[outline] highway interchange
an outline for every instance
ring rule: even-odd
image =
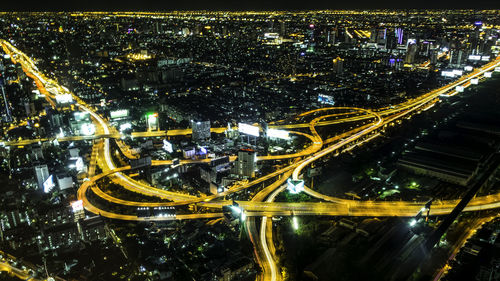
[[[316,161],[328,155],[341,153],[376,138],[384,128],[403,118],[409,118],[414,114],[428,109],[438,102],[441,95],[455,95],[457,86],[470,87],[472,79],[484,79],[484,73],[493,71],[500,63],[499,58],[445,86],[399,104],[388,107],[372,110],[357,108],[335,107],[314,110],[298,115],[295,124],[271,124],[271,128],[287,129],[308,128],[310,133],[291,131],[289,132],[309,139],[310,143],[304,150],[288,155],[259,156],[257,161],[288,160],[290,164],[273,172],[248,182],[238,183],[222,193],[200,197],[187,194],[162,190],[135,180],[124,173],[131,170],[130,166],[117,167],[111,155],[110,142],[115,140],[123,155],[129,158],[137,158],[120,138],[124,137],[89,105],[54,80],[44,76],[31,59],[7,41],[1,39],[0,43],[5,53],[9,54],[13,62],[21,64],[24,71],[36,84],[39,90],[51,105],[55,107],[54,99],[56,95],[71,94],[79,110],[89,113],[97,128],[95,136],[71,136],[59,138],[58,141],[92,140],[94,142],[89,172],[89,179],[83,182],[78,191],[78,199],[82,200],[87,211],[109,218],[132,221],[150,221],[217,218],[224,216],[220,210],[223,206],[232,205],[234,201],[224,200],[225,196],[252,188],[270,180],[275,180],[255,194],[250,201],[236,201],[242,210],[242,216],[249,218],[245,220],[246,228],[255,247],[256,257],[263,270],[260,280],[282,280],[275,262],[271,220],[271,216],[303,216],[310,215],[333,216],[394,216],[411,217],[420,211],[425,202],[358,201],[326,196],[306,187],[304,191],[309,195],[323,202],[287,203],[273,202],[276,196],[286,188],[286,180],[290,178],[297,180],[301,179],[303,170]],[[92,203],[87,196],[90,192],[111,203],[132,207],[182,206],[195,204],[214,212],[183,214],[178,214],[174,217],[138,217],[134,215],[117,213],[102,209]],[[99,181],[107,177],[127,190],[148,196],[168,200],[168,202],[138,202],[117,198],[99,188]],[[346,123],[355,121],[363,121],[363,125],[333,137],[323,140],[315,127]],[[500,207],[500,193],[473,198],[464,211],[475,211]],[[156,132],[133,132],[132,137],[148,137],[182,135],[191,135],[191,129],[180,129]],[[460,200],[436,201],[430,211],[431,215],[442,215],[450,213]],[[6,142],[2,145],[13,146],[21,146],[48,140],[42,139]],[[152,166],[172,165],[172,161],[154,160]],[[193,164],[210,161],[210,159],[202,160],[182,160],[180,164]],[[228,128],[212,128],[213,133],[222,133]],[[95,176],[95,166],[99,166],[102,172]],[[302,120],[308,118],[314,118],[307,123]],[[232,156],[230,161],[235,161],[237,156]],[[260,230],[257,231],[260,216]]]

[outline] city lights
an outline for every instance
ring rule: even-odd
[[[387,9],[315,10],[313,2],[305,12],[283,5],[278,12],[259,8],[242,11],[194,8],[190,11],[0,13],[0,114],[3,136],[0,142],[0,176],[6,186],[1,198],[0,217],[0,264],[12,276],[23,280],[72,278],[135,279],[250,280],[280,281],[309,278],[328,281],[335,275],[388,280],[425,279],[450,279],[460,271],[488,277],[495,263],[491,259],[472,269],[465,267],[464,258],[474,263],[492,249],[500,223],[493,210],[500,209],[500,194],[495,189],[495,172],[500,163],[495,115],[500,105],[494,93],[500,70],[498,11],[485,9],[479,2],[474,10]],[[99,245],[104,251],[85,251],[84,259],[78,258],[87,245]],[[327,262],[343,266],[340,271],[326,266]],[[425,273],[413,264],[426,264]],[[364,262],[345,262],[346,257]]]

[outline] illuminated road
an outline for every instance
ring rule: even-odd
[[[41,279],[37,279],[33,278],[30,274],[29,275],[26,271],[19,269],[4,262],[0,262],[0,271],[8,272],[9,274],[14,276],[22,280],[30,280],[37,281]]]
[[[411,117],[411,113],[416,113],[426,110],[434,105],[441,95],[456,95],[455,86],[470,86],[470,80],[490,71],[500,64],[498,59],[470,73],[447,85],[400,104],[375,110],[336,107],[313,110],[297,116],[296,120],[314,117],[309,123],[269,125],[270,128],[290,129],[295,128],[308,128],[311,133],[293,132],[309,139],[312,143],[302,151],[287,155],[266,155],[257,157],[259,161],[287,159],[295,159],[292,164],[247,183],[237,184],[226,191],[218,194],[200,197],[181,193],[162,190],[132,179],[123,172],[130,170],[130,167],[117,167],[113,162],[110,150],[110,137],[115,140],[123,154],[130,159],[138,157],[119,139],[123,137],[86,103],[53,80],[46,77],[37,69],[33,61],[6,41],[2,40],[0,43],[6,53],[10,54],[14,63],[20,63],[23,69],[35,82],[40,91],[54,107],[53,98],[60,94],[72,94],[78,108],[90,114],[96,126],[98,134],[94,136],[79,136],[67,137],[67,140],[90,140],[98,138],[94,143],[91,160],[91,177],[95,170],[95,164],[101,168],[102,173],[92,177],[81,185],[78,191],[78,198],[84,201],[84,206],[88,211],[108,218],[138,221],[153,221],[157,220],[218,218],[222,216],[221,212],[209,213],[178,214],[174,217],[154,217],[140,218],[135,215],[114,213],[101,209],[88,200],[87,193],[91,192],[109,202],[129,207],[146,206],[173,206],[197,204],[204,207],[219,209],[232,203],[221,199],[227,195],[248,189],[266,181],[276,178],[275,182],[265,187],[253,197],[251,201],[238,201],[247,217],[262,216],[259,235],[255,233],[256,228],[254,219],[249,219],[247,225],[248,231],[256,250],[256,256],[263,268],[262,280],[276,280],[281,279],[273,257],[272,230],[268,217],[277,216],[301,216],[310,215],[333,216],[397,216],[410,217],[419,212],[424,202],[385,202],[347,200],[323,195],[308,188],[304,189],[309,195],[328,202],[312,203],[282,203],[272,202],[278,193],[285,188],[284,181],[291,175],[293,179],[300,180],[302,169],[328,154],[349,150],[378,136],[378,131],[397,120]],[[170,200],[169,202],[135,202],[118,198],[101,190],[98,185],[98,181],[108,176],[114,182],[128,190],[145,195]],[[323,141],[316,130],[316,126],[325,126],[365,120],[364,125]],[[464,211],[476,211],[500,207],[500,194],[473,198]],[[150,137],[182,135],[191,135],[191,128],[154,132],[133,132],[132,137]],[[450,200],[432,203],[431,215],[443,215],[451,212],[459,200]],[[24,140],[4,143],[4,145],[19,146],[46,140]],[[210,159],[201,160],[181,160],[182,164],[208,163]],[[153,166],[170,165],[171,161],[153,160]],[[223,133],[227,128],[212,128],[213,133]],[[232,156],[231,161],[235,160],[237,156]],[[338,110],[347,112],[329,112]]]

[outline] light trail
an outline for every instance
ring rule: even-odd
[[[275,125],[269,127],[274,128],[308,128],[313,135],[301,134],[314,142],[307,150],[281,158],[283,156],[261,156],[260,160],[292,159],[310,155],[304,159],[246,184],[234,187],[225,193],[203,197],[163,191],[135,181],[122,173],[131,167],[116,167],[112,160],[110,149],[109,138],[122,137],[79,98],[72,94],[80,109],[89,112],[104,134],[98,136],[104,138],[104,143],[97,148],[97,161],[103,170],[102,174],[95,176],[83,183],[78,191],[78,198],[83,200],[85,208],[89,211],[109,218],[134,221],[158,221],[168,219],[186,219],[219,218],[222,213],[179,214],[174,218],[156,217],[140,218],[134,215],[119,214],[103,210],[91,204],[85,195],[89,188],[106,200],[124,205],[138,206],[142,203],[119,199],[103,192],[95,185],[95,181],[104,177],[111,176],[113,180],[130,190],[151,196],[177,201],[164,203],[146,202],[149,206],[159,206],[163,204],[170,204],[174,206],[199,203],[200,205],[217,208],[227,205],[227,201],[211,201],[226,195],[243,190],[264,181],[283,174],[283,177],[267,187],[250,201],[238,201],[248,217],[263,215],[260,232],[260,248],[264,255],[271,281],[281,277],[277,272],[276,265],[268,246],[266,235],[270,237],[267,217],[278,215],[282,216],[297,215],[350,216],[414,216],[422,206],[423,202],[381,202],[348,200],[325,196],[306,188],[309,195],[334,203],[273,203],[274,198],[284,187],[278,188],[291,172],[292,179],[298,179],[303,168],[328,154],[341,149],[348,150],[376,136],[376,130],[413,112],[426,110],[435,104],[440,96],[454,90],[456,86],[470,87],[470,80],[500,65],[499,58],[449,84],[397,105],[375,110],[348,108],[336,108],[331,110],[353,110],[355,115],[334,120],[320,121],[327,118],[336,117],[349,113],[338,113],[317,117],[308,123]],[[28,76],[32,78],[48,100],[60,93],[70,93],[67,89],[58,85],[56,81],[44,77],[38,70],[32,60],[4,40],[0,41],[5,52],[10,54],[14,63],[19,62]],[[369,124],[323,141],[314,127],[373,119],[377,119]],[[476,211],[500,207],[500,194],[473,198],[464,211]],[[443,215],[451,212],[459,200],[447,200],[433,205],[430,215]],[[165,132],[135,133],[135,136],[151,137],[172,134],[187,135],[191,133],[190,128]],[[134,157],[121,141],[117,141],[119,146],[125,156]],[[327,110],[320,109],[307,112],[298,116],[299,119],[308,115]],[[168,162],[155,161],[154,165],[168,165]],[[322,144],[336,142],[321,150]],[[219,132],[226,128],[213,128],[213,132]],[[355,142],[365,136],[369,138],[359,143]],[[272,193],[265,202],[257,202],[262,200]],[[364,113],[356,116],[356,111]]]

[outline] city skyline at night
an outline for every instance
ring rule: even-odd
[[[0,280],[389,280],[487,280],[499,277],[500,189],[500,10],[489,10],[491,2],[475,2],[473,9],[441,9],[453,3],[353,2],[334,10],[323,8],[330,3],[258,3],[187,2],[153,7],[153,3],[120,2],[44,5],[40,13],[35,5],[27,12],[9,12],[11,3],[0,12],[0,132]]]

